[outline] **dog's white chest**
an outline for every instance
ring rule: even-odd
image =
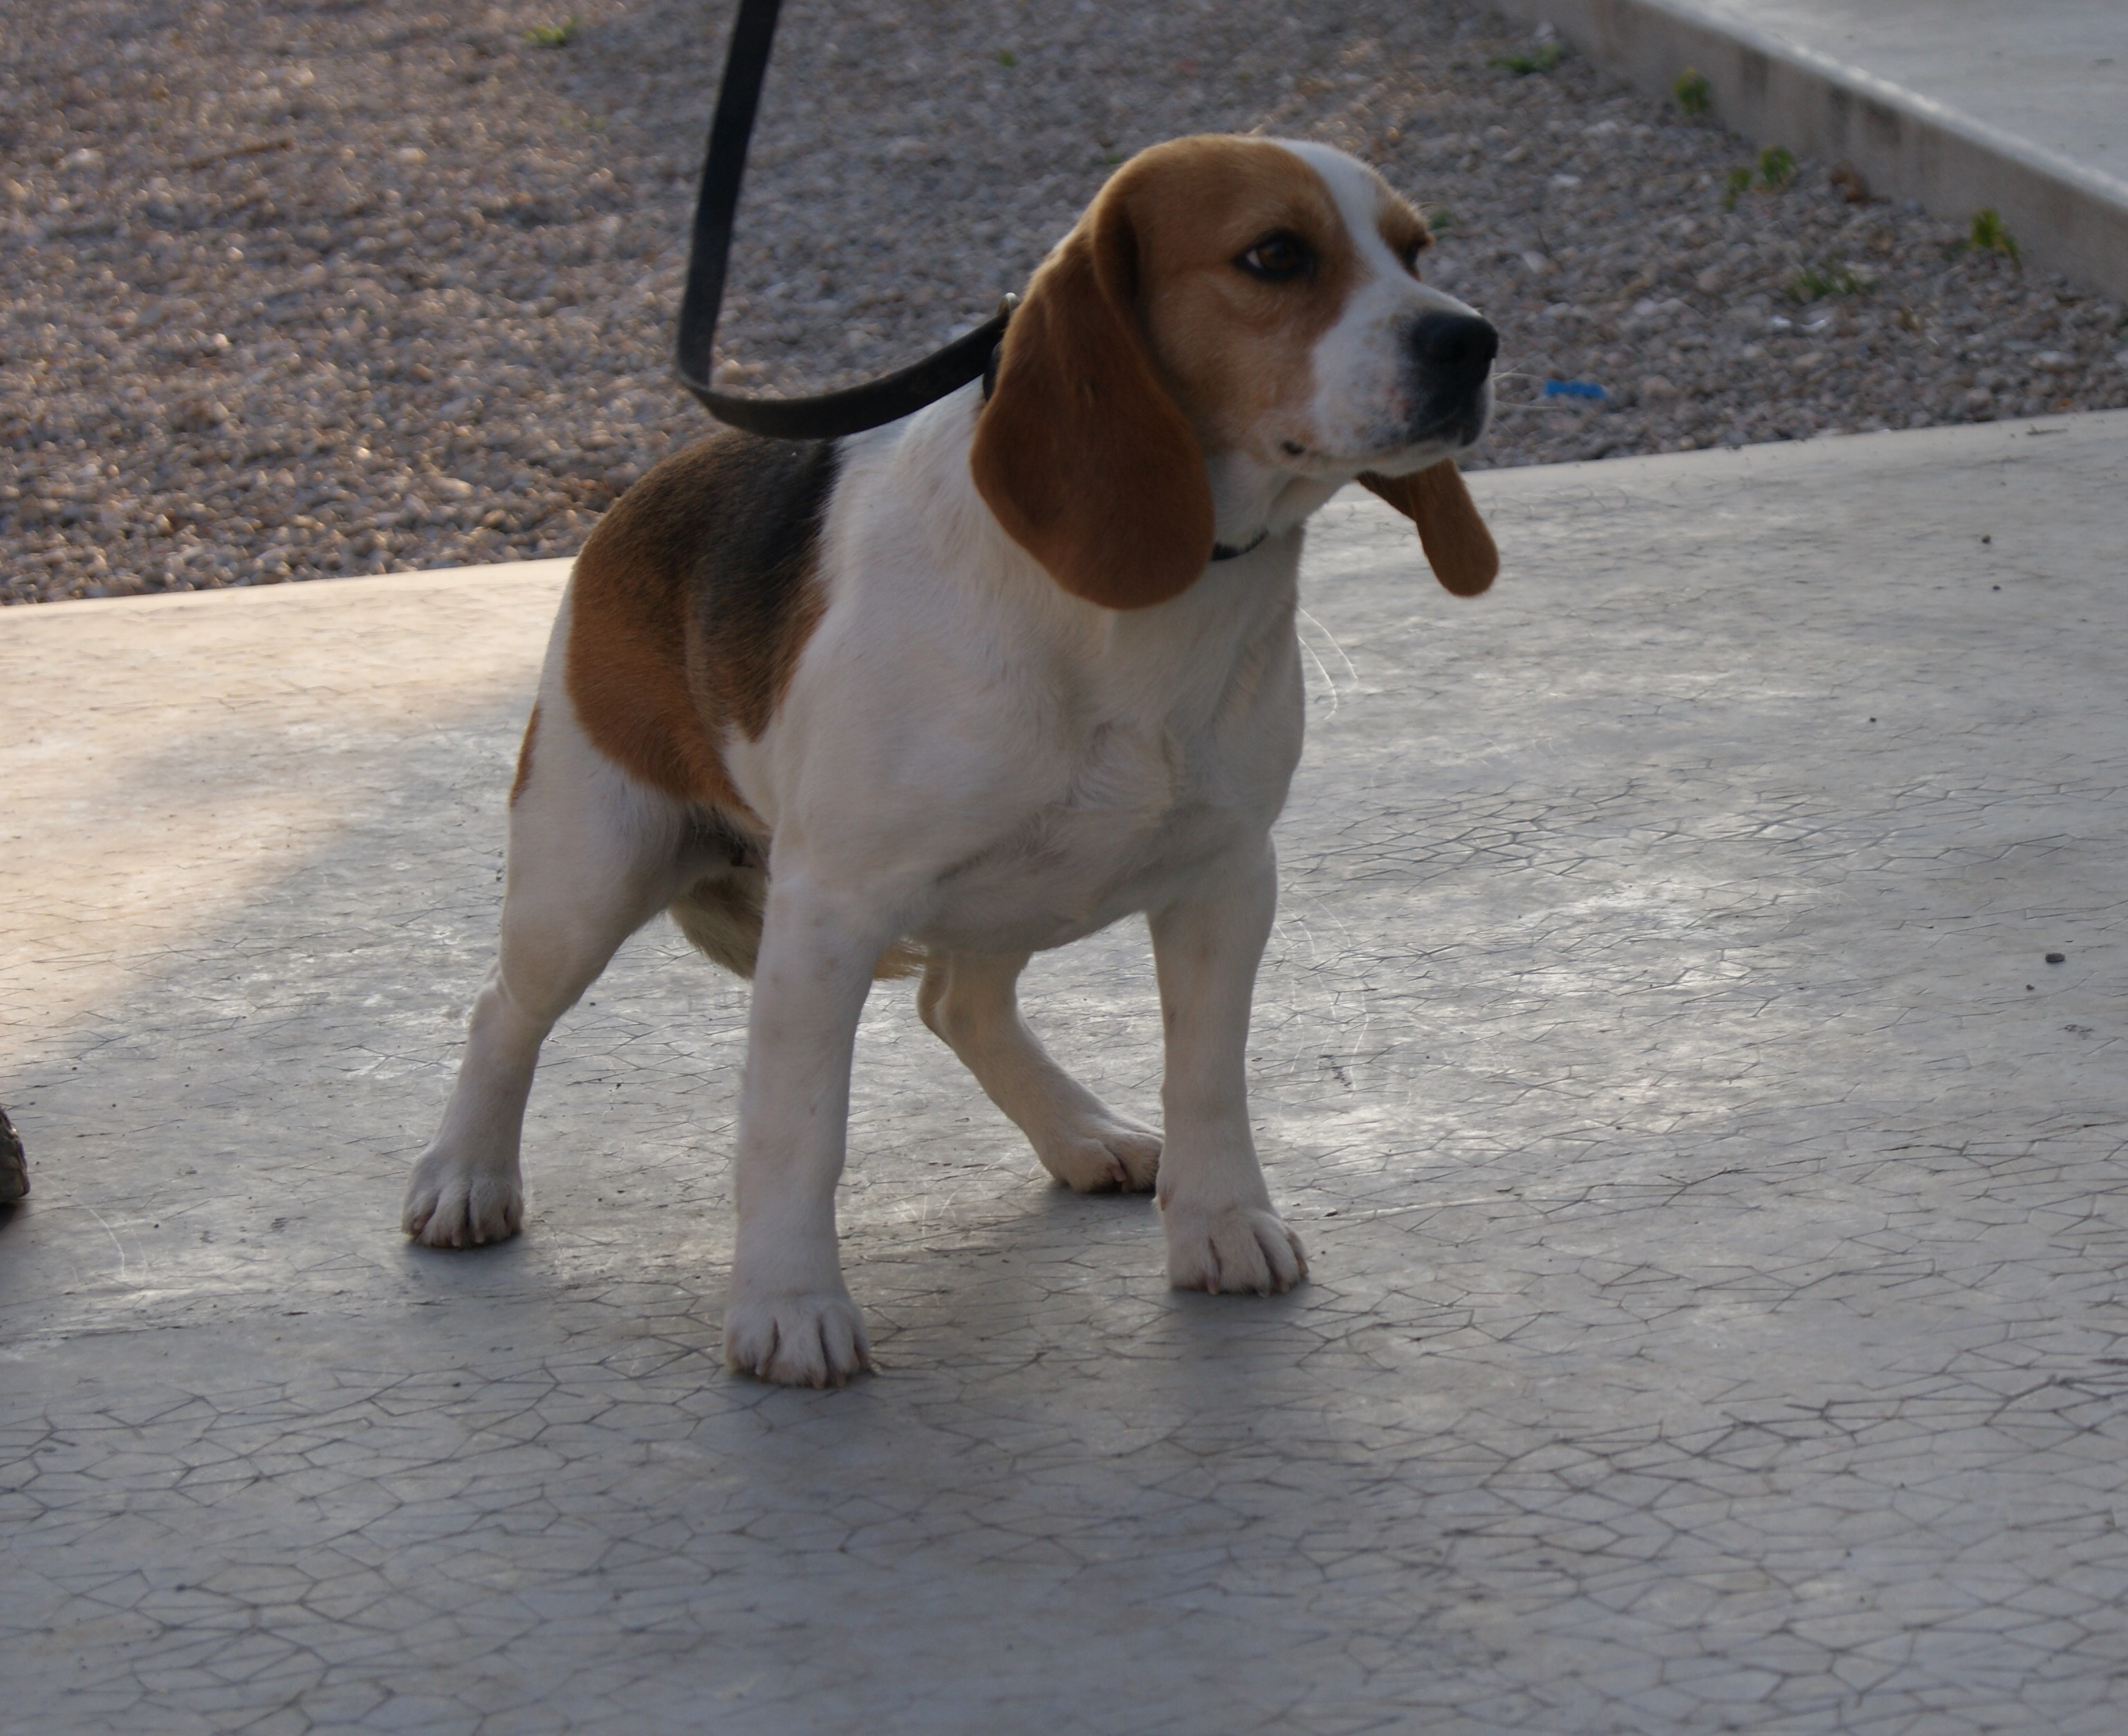
[[[1026,800],[1005,807],[994,836],[939,873],[919,939],[944,946],[989,951],[1041,949],[1066,944],[1129,914],[1161,904],[1213,862],[1267,829],[1282,805],[1301,741],[1298,660],[1280,655],[1247,692],[1230,693],[1214,716],[1179,726],[1176,720],[1104,722],[1053,748],[1046,768],[1029,767]]]

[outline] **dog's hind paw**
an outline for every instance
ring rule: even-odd
[[[1305,1278],[1309,1269],[1300,1239],[1267,1207],[1232,1206],[1214,1212],[1170,1203],[1163,1207],[1168,1248],[1168,1275],[1172,1288],[1219,1293],[1282,1294]]]
[[[506,1168],[471,1163],[453,1153],[433,1147],[416,1162],[402,1207],[402,1229],[415,1242],[433,1248],[463,1248],[505,1240],[518,1233],[522,1225],[523,1202],[519,1172],[514,1162]]]
[[[855,1374],[872,1369],[869,1346],[861,1313],[846,1294],[815,1293],[779,1296],[746,1301],[734,1300],[727,1308],[723,1331],[725,1366],[731,1371],[776,1384],[816,1387],[840,1386]]]
[[[1157,1130],[1109,1111],[1098,1117],[1059,1125],[1034,1142],[1037,1156],[1047,1172],[1058,1182],[1078,1192],[1148,1191],[1155,1185],[1163,1139]]]

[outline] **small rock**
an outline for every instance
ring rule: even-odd
[[[1638,389],[1638,398],[1642,404],[1655,404],[1670,402],[1678,396],[1678,388],[1670,379],[1660,374],[1651,374],[1641,379]]]
[[[1845,202],[1852,206],[1871,202],[1871,195],[1866,179],[1852,164],[1843,159],[1834,166],[1829,175],[1831,183],[1840,190]]]

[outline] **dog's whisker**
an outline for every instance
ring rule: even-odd
[[[1348,678],[1356,685],[1358,679],[1356,669],[1334,635],[1330,633],[1318,619],[1304,608],[1297,608],[1297,615],[1320,634],[1344,665]]]
[[[1301,649],[1314,665],[1328,692],[1330,703],[1328,716],[1334,716],[1339,708],[1340,697],[1338,687],[1318,655],[1305,639],[1296,637]]]

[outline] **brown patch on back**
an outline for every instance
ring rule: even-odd
[[[535,740],[540,717],[540,708],[536,701],[530,711],[522,739],[514,779],[509,795],[509,805],[513,808],[521,797],[533,775]]]
[[[819,530],[838,467],[834,443],[774,441],[733,430],[715,435],[654,467],[605,516],[575,564],[565,680],[571,699],[592,744],[633,776],[682,801],[746,812],[724,768],[717,744],[733,725],[757,739],[771,720],[824,605],[815,570]]]

